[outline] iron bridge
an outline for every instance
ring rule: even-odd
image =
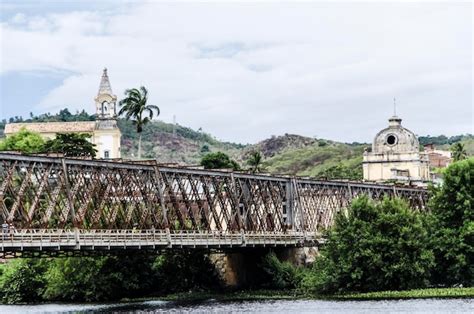
[[[428,196],[426,189],[400,186],[354,182],[313,180],[301,178],[163,166],[156,163],[134,163],[88,160],[0,153],[0,221],[4,227],[9,224],[9,229],[3,228],[0,246],[0,256],[24,256],[36,252],[101,251],[135,249],[192,248],[221,248],[277,246],[314,246],[323,241],[322,232],[332,225],[336,214],[348,206],[353,198],[363,194],[377,200],[387,197],[398,196],[408,201],[413,209],[425,210]]]

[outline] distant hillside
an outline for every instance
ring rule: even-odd
[[[369,147],[371,144],[357,143],[350,144],[289,134],[271,137],[253,145],[245,145],[220,141],[209,134],[186,127],[160,121],[153,121],[145,126],[142,137],[143,157],[157,160],[162,163],[176,163],[192,165],[196,165],[204,155],[210,152],[222,151],[237,161],[245,168],[249,154],[253,151],[260,151],[264,158],[264,168],[265,172],[316,177],[339,177],[356,179],[362,177],[362,154],[365,147]],[[85,112],[70,113],[67,109],[63,109],[57,114],[45,114],[24,119],[20,117],[11,118],[8,122],[34,122],[95,120],[94,115],[89,115]],[[464,144],[469,155],[474,155],[474,135],[463,135],[448,137],[442,135],[437,137],[427,136],[419,137],[421,145],[431,143],[442,149],[448,149],[452,143],[460,142]],[[122,133],[122,154],[124,158],[133,158],[137,150],[138,136],[131,122],[119,118],[118,123]],[[7,121],[3,119],[0,123],[0,137],[3,136],[3,129]]]
[[[142,133],[142,142],[143,158],[151,158],[163,163],[173,163],[198,164],[202,156],[210,152],[220,151],[225,152],[235,159],[241,160],[243,150],[246,146],[244,145],[219,141],[209,134],[193,130],[189,128],[160,121],[154,121],[146,125]],[[124,158],[131,158],[136,154],[138,147],[138,135],[134,127],[130,121],[121,119],[117,122],[122,133],[122,153]]]
[[[460,135],[449,137],[443,135],[434,137],[430,136],[419,136],[420,145],[431,144],[435,144],[436,148],[444,150],[449,150],[451,145],[455,143],[459,142],[463,144],[467,152],[470,156],[474,155],[474,135],[470,134]]]

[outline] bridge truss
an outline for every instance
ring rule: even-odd
[[[406,199],[414,209],[424,210],[427,200],[427,190],[417,188],[353,182],[321,181],[298,178],[161,166],[157,164],[144,164],[59,158],[0,153],[0,222],[13,224],[17,234],[29,235],[43,233],[76,231],[76,243],[81,234],[126,231],[168,233],[167,247],[173,246],[173,241],[168,241],[171,235],[194,233],[203,235],[258,234],[263,236],[295,234],[294,244],[305,243],[308,234],[311,241],[315,241],[322,230],[331,226],[337,213],[347,207],[355,197],[365,194],[374,199],[397,196]],[[304,234],[302,242],[296,234]],[[240,244],[247,244],[243,239]],[[2,245],[9,241],[3,240]]]

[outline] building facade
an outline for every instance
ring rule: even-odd
[[[90,141],[96,145],[97,153],[96,158],[110,159],[111,158],[121,158],[120,146],[121,138],[121,133],[117,124],[117,98],[112,91],[109,78],[107,72],[104,68],[101,80],[98,93],[95,99],[96,121],[58,122],[30,123],[10,123],[5,126],[5,135],[8,136],[17,133],[23,128],[30,131],[37,132],[46,139],[53,139],[59,133],[87,133],[91,135]]]
[[[419,142],[415,134],[401,125],[402,119],[396,116],[389,118],[389,126],[377,133],[374,139],[371,152],[365,151],[363,157],[363,172],[364,180],[378,182],[391,180],[398,181],[408,181],[415,184],[422,184],[430,180],[430,170],[429,159],[426,153],[420,152]]]

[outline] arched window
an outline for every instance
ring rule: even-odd
[[[108,102],[106,101],[105,100],[102,104],[102,109],[101,107],[102,115],[107,114],[108,114]]]
[[[109,150],[105,150],[104,153],[104,157],[105,159],[109,159],[110,157],[110,151]]]

